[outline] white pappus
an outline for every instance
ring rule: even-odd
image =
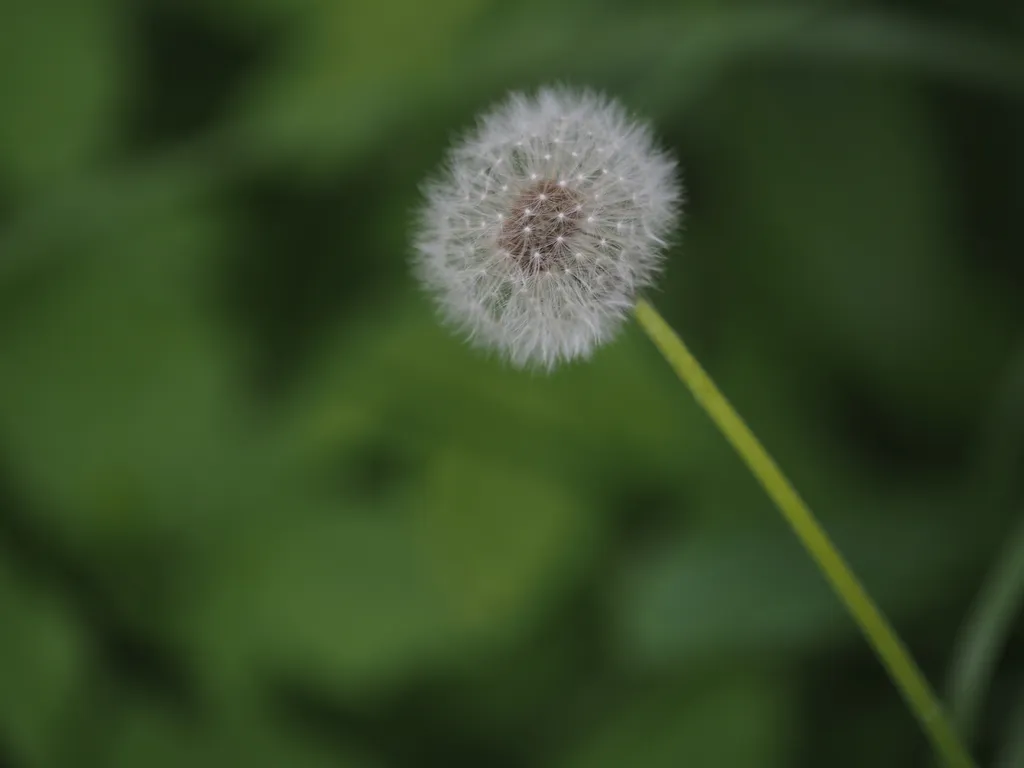
[[[501,351],[515,366],[551,369],[561,361],[587,356],[616,333],[635,304],[638,292],[658,276],[667,242],[678,222],[683,194],[673,158],[657,146],[647,126],[633,119],[619,103],[595,92],[556,87],[530,94],[515,93],[483,115],[478,124],[450,149],[442,173],[425,185],[415,241],[414,270],[436,301],[447,323],[464,330],[474,345]]]

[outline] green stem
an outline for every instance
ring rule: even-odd
[[[920,723],[938,755],[952,768],[975,768],[975,764],[952,727],[935,694],[894,630],[869,596],[813,514],[752,432],[722,394],[684,343],[648,302],[641,300],[635,310],[638,321],[677,374],[740,456],[778,508],[851,615]]]
[[[987,578],[964,625],[954,656],[956,660],[951,671],[947,697],[952,713],[961,733],[968,737],[975,729],[985,693],[998,663],[999,657],[1020,608],[1024,603],[1024,525],[1021,525]]]

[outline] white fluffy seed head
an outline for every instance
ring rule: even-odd
[[[480,123],[450,150],[443,172],[426,185],[415,244],[414,268],[449,323],[466,331],[472,343],[502,352],[517,367],[553,368],[559,362],[587,356],[614,335],[634,305],[638,291],[658,277],[666,242],[678,224],[682,194],[674,160],[656,145],[648,128],[632,119],[620,104],[594,92],[549,87],[533,95],[514,94],[482,116]]]

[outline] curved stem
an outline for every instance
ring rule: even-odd
[[[641,300],[635,310],[638,321],[665,358],[739,455],[776,505],[859,627],[922,727],[938,755],[952,768],[975,768],[975,764],[952,727],[935,694],[896,633],[854,574],[813,514],[752,432],[726,399],[683,342],[648,302]]]
[[[956,661],[951,670],[947,693],[947,698],[952,714],[962,733],[969,737],[975,728],[985,694],[997,665],[999,656],[1021,607],[1024,603],[1024,519],[987,578],[963,627],[954,656]]]

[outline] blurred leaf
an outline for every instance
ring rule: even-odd
[[[1013,624],[1024,607],[1024,523],[1022,521],[993,566],[962,627],[949,676],[947,701],[960,730],[965,738],[970,738],[978,721],[985,695]]]
[[[642,100],[650,102],[652,110],[666,117],[683,113],[703,91],[716,86],[731,66],[773,52],[788,50],[793,40],[804,34],[813,34],[820,11],[796,4],[775,3],[766,7],[737,5],[723,10],[724,4],[682,3],[678,7],[686,16],[668,24],[661,13],[651,19],[651,28],[636,36],[629,50],[659,57],[636,84]],[[662,45],[651,46],[649,38],[662,35],[666,37]],[[631,36],[630,25],[626,25],[621,33]],[[621,30],[617,24],[614,29],[617,34]]]
[[[748,223],[730,246],[736,271],[761,318],[779,323],[826,361],[858,374],[910,414],[947,419],[971,409],[1007,349],[1006,312],[993,297],[993,290],[954,258],[947,177],[920,105],[907,90],[855,77],[844,78],[842,88],[832,79],[808,76],[799,82],[737,89],[726,158],[733,160],[731,177],[722,183]]]
[[[791,718],[792,704],[786,680],[756,673],[739,678],[724,680],[706,690],[682,688],[626,699],[615,714],[591,730],[592,735],[570,752],[568,758],[555,764],[567,768],[609,768],[628,765],[638,768],[674,768],[678,766],[700,766],[704,768],[767,768],[793,765],[792,747],[798,724]]]
[[[293,521],[283,517],[275,528],[249,529],[222,552],[226,562],[221,577],[207,586],[196,625],[200,653],[210,673],[229,686],[247,683],[246,677],[265,668],[288,671],[321,687],[354,689],[392,684],[437,655],[450,636],[450,628],[439,611],[439,598],[434,584],[427,580],[418,543],[398,510],[337,510],[317,518],[302,516]]]
[[[747,658],[754,653],[798,653],[856,635],[856,627],[788,529],[778,526],[752,527],[733,533],[718,531],[692,534],[687,540],[652,551],[623,571],[615,604],[625,655],[649,663],[688,665],[722,652]],[[957,529],[936,523],[932,518],[898,509],[877,516],[879,504],[862,504],[874,517],[859,519],[850,513],[831,527],[834,541],[884,612],[901,621],[925,613],[940,602],[978,560],[980,543],[966,540]]]
[[[48,764],[62,723],[69,711],[68,705],[84,682],[88,658],[81,629],[63,601],[38,585],[32,584],[12,567],[4,552],[0,551],[0,646],[0,743],[12,750],[14,761],[28,765]]]
[[[1019,469],[1024,463],[1024,345],[1020,345],[1011,356],[1004,372],[997,378],[995,390],[991,397],[978,434],[972,447],[971,468],[974,498],[977,505],[997,513],[1017,508],[1024,487]]]
[[[321,514],[283,517],[269,526],[252,526],[221,553],[226,562],[221,577],[208,586],[199,620],[201,648],[215,674],[244,674],[247,664],[287,671],[314,685],[351,690],[387,686],[431,666],[464,661],[467,654],[487,653],[518,638],[544,616],[539,611],[558,598],[577,571],[580,557],[589,553],[593,525],[576,500],[556,484],[527,471],[513,472],[452,452],[426,467],[427,482],[370,509],[320,506]]]
[[[192,510],[182,507],[183,495],[218,483],[209,473],[225,443],[225,430],[237,424],[239,402],[231,388],[229,361],[202,304],[203,262],[217,242],[208,217],[177,205],[128,220],[90,240],[59,243],[75,255],[26,284],[16,296],[10,289],[0,320],[0,336],[5,352],[0,361],[0,444],[7,452],[19,482],[48,515],[54,514],[67,531],[88,539],[159,523],[183,524]],[[197,462],[196,449],[205,449],[212,463]]]
[[[169,639],[186,632],[178,618],[202,579],[202,570],[242,520],[256,520],[285,508],[278,489],[281,471],[271,447],[252,420],[234,363],[238,352],[212,318],[207,302],[211,260],[222,236],[209,207],[185,196],[94,230],[88,238],[73,231],[49,244],[62,254],[46,268],[6,287],[0,310],[0,448],[18,494],[27,500],[26,523],[87,569],[122,620],[166,633]],[[117,209],[104,215],[117,219]]]
[[[369,768],[379,763],[334,739],[330,744],[317,744],[300,732],[292,734],[281,721],[253,711],[239,711],[197,719],[174,711],[155,699],[136,694],[125,694],[104,702],[108,705],[86,716],[93,724],[92,748],[83,754],[94,757],[89,763],[114,768],[134,768],[143,765],[159,768],[245,766],[256,768],[277,768],[284,766],[299,768]],[[83,760],[82,752],[73,755],[76,764]]]
[[[33,204],[20,209],[0,229],[0,287],[17,283],[66,260],[75,263],[82,261],[85,253],[115,258],[125,258],[125,248],[111,248],[110,243],[121,241],[126,231],[145,232],[145,222],[160,221],[171,211],[180,211],[183,204],[193,203],[211,180],[218,178],[228,164],[219,137],[213,136],[143,162],[129,163],[52,186]],[[204,216],[204,221],[211,219],[209,210]]]
[[[1024,526],[1019,511],[1012,520],[1017,529],[1000,549],[961,628],[947,680],[947,700],[962,733],[969,738],[974,731],[1002,649],[1007,643],[1010,630],[1024,603]],[[1019,349],[1010,359],[1005,372],[1000,378],[974,447],[972,458],[973,503],[1002,520],[1004,510],[1019,509],[1020,475],[1019,468],[1024,457],[1024,356]]]
[[[438,581],[451,621],[469,633],[501,636],[533,626],[563,596],[560,588],[586,563],[603,528],[601,518],[585,507],[583,498],[535,471],[487,462],[460,452],[451,451],[441,454],[433,466],[423,505],[417,505],[418,522],[429,569]]]
[[[1002,745],[997,758],[993,763],[994,768],[1018,768],[1024,764],[1024,696],[1021,696],[1011,707],[1009,721],[1009,726],[1006,731],[1006,739]]]
[[[322,362],[296,396],[290,418],[302,450],[311,455],[357,454],[375,439],[402,441],[426,453],[441,440],[471,453],[554,474],[594,493],[616,478],[637,476],[678,487],[691,478],[707,442],[716,435],[679,385],[662,371],[664,365],[643,335],[629,324],[619,340],[599,351],[592,361],[567,366],[550,376],[516,371],[472,348],[440,325],[424,298],[409,302],[391,301],[367,309],[360,335],[345,330],[323,348]]]
[[[453,54],[465,27],[485,4],[485,0],[439,0],[427,6],[413,0],[393,0],[379,3],[320,3],[304,20],[303,28],[292,40],[287,54],[265,80],[257,83],[240,105],[241,127],[245,143],[258,152],[303,162],[308,169],[331,164],[344,154],[350,156],[378,136],[383,120],[408,114],[406,101],[450,71]]]
[[[0,177],[18,186],[37,187],[56,182],[86,167],[106,147],[115,130],[112,119],[121,96],[125,66],[118,5],[110,0],[90,0],[70,3],[59,0],[16,0],[5,6],[4,20],[0,27],[0,107],[5,117],[0,123]]]
[[[566,79],[623,92],[652,117],[670,117],[684,111],[734,64],[810,54],[816,60],[835,57],[852,66],[877,61],[902,65],[910,71],[959,79],[978,87],[1016,93],[1024,80],[1024,64],[1009,45],[953,29],[935,28],[885,14],[823,14],[798,4],[759,8],[713,8],[683,3],[670,10],[610,7],[596,14],[587,3],[566,2],[555,6],[535,0],[491,10],[483,0],[447,0],[426,14],[402,0],[357,11],[341,4],[278,4],[278,0],[245,0],[230,17],[251,24],[286,17],[300,27],[278,69],[258,83],[238,105],[240,137],[260,157],[300,161],[305,169],[324,171],[346,158],[367,157],[376,144],[386,165],[416,150],[403,127],[409,114],[420,114],[418,134],[430,137],[459,127],[433,118],[479,107],[509,87],[520,88]]]
[[[894,64],[913,72],[936,77],[948,82],[956,82],[980,90],[1011,96],[1024,95],[1024,56],[1011,39],[974,33],[966,27],[880,13],[859,11],[826,17],[792,42],[790,49],[797,53],[806,53],[816,61],[837,60],[865,66],[873,63]]]
[[[226,27],[244,32],[286,29],[292,31],[292,25],[301,26],[302,22],[308,23],[310,15],[321,11],[322,6],[329,4],[331,0],[223,0],[217,3],[209,3],[202,0],[175,0],[176,5],[187,7],[190,13],[198,14]]]
[[[597,14],[588,2],[547,3],[534,0],[507,7],[484,0],[450,0],[428,7],[395,0],[388,4],[362,7],[326,4],[317,12],[308,14],[306,29],[298,34],[277,70],[256,84],[237,106],[239,139],[260,158],[301,162],[304,170],[324,172],[346,159],[371,156],[376,146],[381,167],[408,164],[403,158],[416,158],[417,142],[436,149],[438,139],[472,119],[466,108],[477,109],[509,88],[525,88],[557,80],[657,94],[655,99],[638,98],[656,115],[689,102],[691,94],[716,80],[724,64],[781,39],[812,17],[800,7],[714,11],[683,4],[656,12],[611,7]],[[406,130],[409,115],[417,115],[415,137]],[[460,115],[458,124],[443,116]]]

